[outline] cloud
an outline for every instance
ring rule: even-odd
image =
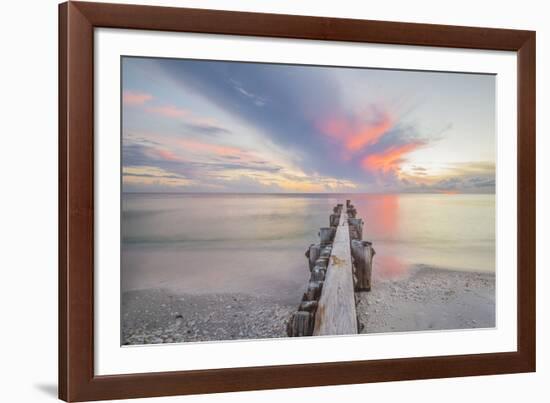
[[[191,116],[191,112],[189,110],[181,108],[171,105],[165,105],[163,106],[151,106],[144,108],[147,112],[159,115],[164,117],[175,118],[181,118]]]
[[[187,139],[180,139],[182,140],[177,140],[177,144],[183,148],[187,151],[198,153],[202,153],[213,154],[220,156],[227,156],[233,158],[247,158],[251,155],[248,151],[234,146],[229,146],[221,144],[216,144],[203,142],[195,140]]]
[[[375,172],[381,171],[385,173],[392,171],[396,172],[402,163],[406,161],[406,155],[425,145],[426,143],[422,141],[417,141],[399,145],[393,145],[386,149],[378,153],[372,153],[365,156],[361,161],[361,165],[365,170]]]
[[[122,173],[122,178],[124,191],[136,191],[140,189],[163,188],[184,188],[193,184],[194,182],[182,175],[169,172],[157,167],[151,166],[140,166],[138,167],[124,167]]]
[[[233,79],[229,80],[233,84],[233,88],[239,93],[252,101],[256,106],[261,107],[265,105],[267,101],[267,98],[256,95],[244,89],[241,83]]]
[[[233,132],[226,128],[208,123],[204,122],[198,123],[200,122],[187,122],[182,124],[182,128],[201,134],[209,135],[226,134],[230,134]]]
[[[152,95],[146,93],[138,92],[127,90],[123,91],[123,104],[131,106],[143,105],[147,102],[153,99]]]
[[[426,168],[419,166],[413,166],[412,169],[413,171],[418,173],[419,172],[426,172],[427,170]]]
[[[386,133],[391,129],[394,123],[387,112],[372,104],[367,110],[362,112],[359,116],[335,116],[328,118],[322,118],[318,125],[322,133],[326,135],[330,138],[341,143],[348,152],[355,153],[376,142]]]
[[[493,162],[484,162],[474,161],[449,164],[436,175],[430,174],[429,170],[421,170],[417,172],[414,167],[407,173],[402,173],[402,182],[405,187],[404,191],[411,192],[431,192],[452,194],[457,193],[495,193],[495,166]]]
[[[188,139],[181,139],[165,138],[157,134],[149,134],[150,137],[155,137],[158,141],[144,141],[142,136],[128,133],[123,136],[123,159],[124,167],[140,167],[144,166],[153,167],[177,174],[200,179],[201,174],[225,171],[239,171],[278,172],[282,168],[276,164],[260,159],[256,154],[238,147],[204,142]]]
[[[170,150],[166,149],[156,149],[156,152],[161,159],[171,161],[181,161],[181,158],[175,154],[175,153]]]
[[[401,185],[410,186],[411,182],[402,182],[401,167],[408,159],[409,154],[420,148],[430,146],[434,140],[425,136],[421,136],[415,126],[401,124],[392,117],[388,109],[380,105],[369,105],[355,114],[347,113],[333,113],[331,117],[325,117],[320,120],[318,126],[335,154],[339,156],[340,160],[349,167],[354,169],[354,178],[361,177],[361,181],[371,188],[375,185],[386,191],[390,188],[397,188]]]
[[[171,80],[179,91],[187,96],[197,96],[208,100],[215,108],[220,108],[235,119],[245,123],[247,127],[279,148],[289,150],[287,158],[294,158],[293,162],[300,165],[305,172],[312,174],[316,171],[327,176],[345,176],[346,167],[339,165],[328,165],[319,157],[327,153],[326,145],[318,139],[319,131],[316,125],[317,118],[334,108],[334,102],[338,102],[340,90],[339,86],[332,80],[328,79],[327,70],[300,66],[287,66],[233,62],[189,61],[171,62],[164,60],[158,60],[157,65]],[[268,98],[262,94],[270,94]]]
[[[491,161],[472,161],[470,162],[465,162],[450,164],[446,168],[449,173],[450,174],[468,176],[477,176],[481,175],[486,176],[495,177],[495,163]]]
[[[188,109],[182,108],[172,105],[164,105],[160,106],[148,106],[144,108],[146,112],[166,118],[182,120],[182,127],[188,130],[202,134],[229,134],[231,131],[217,124],[216,119],[198,116]]]
[[[495,193],[495,182],[494,178],[482,177],[452,177],[450,178],[443,179],[430,186],[430,189],[438,192],[447,193],[451,192],[470,193]]]
[[[123,139],[123,181],[124,191],[141,191],[145,189],[160,191],[178,188],[183,191],[233,191],[237,188],[241,191],[304,192],[347,191],[355,189],[356,185],[351,181],[317,174],[311,175],[261,159],[254,153],[238,147],[183,139],[175,140],[170,149],[166,142],[170,140],[155,134],[156,141],[143,141],[143,136],[128,133]]]
[[[494,178],[481,177],[472,177],[474,178],[469,178],[468,183],[474,187],[479,188],[485,188],[490,187],[494,188],[496,184],[496,182]]]
[[[231,62],[149,59],[160,81],[170,83],[163,93],[186,102],[178,105],[156,99],[141,100],[142,111],[158,117],[147,121],[147,127],[153,130],[170,128],[172,140],[168,142],[149,135],[159,143],[127,142],[123,145],[124,162],[158,167],[193,180],[213,189],[241,189],[253,188],[286,191],[314,191],[338,189],[362,191],[450,191],[456,188],[486,191],[494,186],[494,170],[464,165],[451,167],[443,174],[435,176],[430,165],[418,160],[419,156],[431,153],[415,153],[418,149],[432,147],[445,138],[442,133],[454,126],[442,119],[412,121],[410,117],[404,119],[399,107],[389,100],[408,94],[393,94],[389,97],[378,96],[386,83],[379,80],[379,73],[366,69],[351,69]],[[212,117],[201,116],[192,108],[199,104],[201,113],[212,116],[221,109],[224,117],[231,116],[221,124]],[[354,85],[357,80],[362,79],[378,85]],[[236,136],[244,129],[251,137]],[[418,111],[427,110],[426,105],[416,105]],[[167,124],[159,118],[173,120],[176,124]],[[456,177],[461,181],[444,181]]]

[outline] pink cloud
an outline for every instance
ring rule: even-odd
[[[334,115],[319,122],[318,126],[321,132],[340,147],[340,156],[345,161],[355,157],[359,157],[360,166],[367,172],[382,174],[396,174],[407,155],[426,143],[419,140],[408,141],[403,144],[397,144],[386,146],[382,150],[378,147],[369,147],[376,144],[395,127],[395,122],[388,112],[377,106],[372,106],[365,110],[362,116],[354,116]],[[379,149],[373,153],[373,148]]]
[[[191,115],[190,111],[186,109],[180,108],[170,105],[163,106],[147,107],[146,110],[148,112],[160,115],[166,117],[175,118],[179,118],[186,117]]]
[[[153,96],[149,94],[145,93],[130,91],[126,90],[128,91],[124,91],[123,96],[123,103],[126,105],[136,106],[145,104],[147,102],[153,99]]]
[[[216,120],[211,118],[205,117],[201,117],[196,115],[190,110],[184,108],[180,108],[172,105],[164,105],[162,106],[151,106],[144,108],[147,112],[169,118],[180,119],[190,124],[206,128],[210,127],[215,128],[219,126]]]
[[[388,131],[392,128],[393,123],[386,115],[382,120],[373,124],[367,125],[361,128],[356,133],[352,133],[345,143],[348,150],[353,151],[358,151],[366,146],[374,143]]]
[[[215,144],[205,143],[193,140],[180,140],[179,143],[182,146],[187,150],[193,151],[204,152],[214,154],[221,156],[248,156],[247,151],[241,149],[236,147],[219,145]]]
[[[371,108],[371,111],[366,113],[372,115],[365,118],[351,118],[336,116],[331,117],[320,121],[318,126],[322,133],[341,144],[344,150],[344,156],[346,159],[368,146],[375,143],[386,133],[391,129],[394,123],[387,112],[381,111],[376,108]]]
[[[164,149],[156,149],[156,154],[161,158],[165,160],[172,161],[181,161],[181,158],[176,155],[172,151]]]
[[[377,153],[373,153],[366,156],[361,160],[361,166],[368,171],[379,172],[381,171],[385,173],[395,171],[399,168],[400,164],[405,161],[405,156],[422,146],[426,143],[419,141],[396,146],[392,146],[384,151]]]

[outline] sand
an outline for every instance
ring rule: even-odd
[[[371,292],[362,292],[357,294],[358,300],[357,310],[363,333],[370,333],[478,328],[490,328],[495,326],[495,275],[490,273],[482,273],[442,270],[420,265],[412,269],[407,276],[398,280],[374,280]]]
[[[122,298],[122,328],[121,343],[125,345],[150,344],[286,337],[286,323],[299,302],[300,296],[296,296],[296,304],[284,303],[273,297],[235,293],[197,294],[179,294],[167,289],[154,289],[124,292]],[[357,293],[357,310],[361,333],[373,333],[456,329],[489,328],[495,326],[495,274],[443,270],[421,265],[412,269],[407,276],[396,280],[374,280],[372,291]]]
[[[297,307],[293,304],[282,304],[271,298],[236,293],[216,294],[178,294],[168,290],[141,290],[122,293],[122,344],[127,345],[191,342],[282,337],[286,337],[286,323],[292,312]]]

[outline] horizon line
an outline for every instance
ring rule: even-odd
[[[240,192],[236,191],[230,192],[210,192],[206,191],[184,192],[149,191],[148,191],[121,191],[121,194],[210,194],[214,195],[235,194],[264,195],[354,195],[362,195],[367,194],[378,195],[382,194],[386,195],[391,194],[423,194],[446,195],[495,195],[497,192],[458,192],[452,191],[430,192]]]

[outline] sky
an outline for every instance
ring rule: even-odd
[[[122,179],[124,192],[362,193],[495,193],[495,76],[491,75],[333,67],[171,59],[123,57],[122,64]]]

